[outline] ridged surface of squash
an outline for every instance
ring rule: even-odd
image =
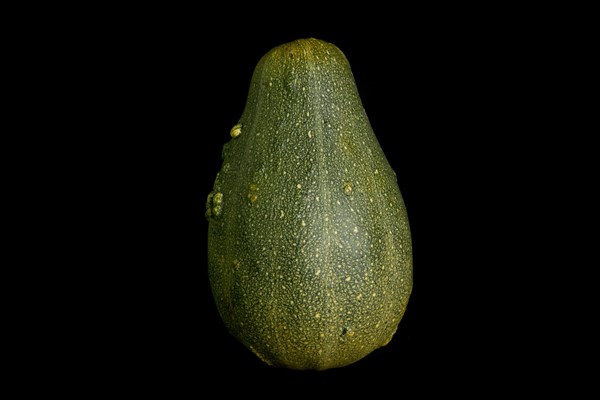
[[[374,134],[359,96],[349,63],[343,53],[334,45],[317,39],[301,39],[274,48],[261,58],[253,74],[246,106],[238,124],[231,129],[231,139],[223,148],[223,164],[207,200],[209,276],[217,308],[229,331],[264,361],[272,365],[296,369],[325,369],[345,366],[359,360],[391,340],[406,309],[412,288],[412,245],[407,214],[396,178]]]

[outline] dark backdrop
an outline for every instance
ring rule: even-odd
[[[374,22],[370,28],[354,23],[323,24],[319,27],[254,24],[242,14],[209,27],[210,14],[197,21],[191,16],[162,16],[157,11],[150,20],[131,16],[116,25],[102,24],[85,40],[83,65],[85,88],[95,99],[83,112],[93,140],[94,168],[87,180],[94,182],[93,194],[102,206],[93,208],[94,222],[108,230],[96,243],[99,249],[91,253],[102,289],[93,311],[94,350],[92,358],[110,365],[101,374],[107,383],[122,382],[147,390],[201,393],[207,389],[267,392],[308,388],[387,388],[392,391],[448,388],[472,390],[471,382],[512,382],[522,380],[522,375],[505,371],[499,376],[495,367],[509,357],[506,341],[517,333],[508,293],[516,274],[507,267],[516,257],[512,242],[501,234],[516,223],[510,209],[518,188],[507,171],[520,155],[515,121],[526,103],[527,91],[515,96],[517,77],[527,73],[527,44],[513,38],[510,29],[498,21],[404,16],[395,24]],[[259,58],[274,46],[302,37],[317,37],[339,46],[350,62],[364,106],[380,144],[395,172],[407,207],[414,245],[414,287],[407,311],[392,342],[352,366],[321,372],[301,372],[268,367],[227,333],[213,302],[207,275],[205,201],[221,164],[221,149],[243,110],[252,73]]]

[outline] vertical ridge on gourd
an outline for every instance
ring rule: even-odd
[[[316,39],[300,39],[274,48],[262,57],[255,68],[245,108],[239,121],[230,130],[231,139],[223,148],[223,166],[207,199],[209,278],[218,310],[229,331],[261,359],[271,365],[296,369],[325,369],[345,366],[359,360],[391,340],[406,309],[412,288],[412,246],[406,210],[393,172],[374,134],[363,106],[347,59],[335,45]]]

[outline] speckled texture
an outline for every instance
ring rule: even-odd
[[[327,369],[351,364],[390,341],[406,309],[412,287],[412,250],[408,219],[396,179],[373,132],[359,96],[347,59],[336,46],[316,39],[302,39],[273,48],[259,61],[252,79],[247,103],[241,119],[231,130],[231,140],[223,147],[223,165],[207,201],[207,217],[209,221],[209,276],[218,310],[229,331],[268,364],[296,369]]]

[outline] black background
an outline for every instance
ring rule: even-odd
[[[528,120],[539,66],[533,60],[542,39],[518,19],[508,22],[485,13],[476,19],[456,14],[407,13],[397,20],[365,23],[341,18],[298,24],[259,22],[240,12],[211,24],[212,14],[153,10],[137,11],[93,21],[92,30],[83,19],[79,28],[65,31],[70,41],[80,30],[87,32],[66,50],[75,61],[71,66],[73,113],[86,137],[79,142],[78,163],[91,168],[68,167],[86,189],[77,196],[83,222],[93,233],[79,238],[87,272],[81,295],[91,301],[82,303],[77,338],[83,342],[75,362],[96,367],[83,373],[102,389],[123,383],[132,391],[199,394],[214,390],[288,394],[303,389],[332,389],[335,393],[382,388],[393,392],[445,390],[474,391],[473,381],[496,391],[530,379],[526,372],[531,356],[514,356],[513,340],[535,347],[537,343],[525,333],[513,301],[520,286],[517,260],[522,261],[514,203],[530,207],[523,193],[529,189],[515,171],[529,151]],[[221,149],[243,110],[252,73],[260,57],[275,46],[302,37],[315,37],[336,44],[348,58],[365,108],[377,138],[396,174],[407,208],[413,238],[414,286],[408,309],[392,342],[349,367],[320,372],[277,369],[264,364],[227,332],[214,305],[207,274],[205,201],[221,165]],[[498,367],[507,361],[514,367],[509,370]]]

